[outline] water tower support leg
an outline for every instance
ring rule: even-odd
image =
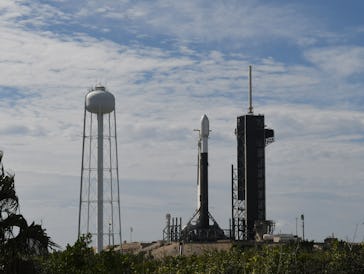
[[[97,198],[98,196],[97,203],[97,239],[98,245],[97,249],[100,253],[103,249],[103,115],[101,114],[97,114],[98,124],[98,153],[97,160],[98,158],[97,176],[98,180],[97,185]]]

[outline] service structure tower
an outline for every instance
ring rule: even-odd
[[[271,220],[266,220],[266,196],[265,185],[266,181],[265,174],[265,147],[274,141],[274,130],[266,127],[265,122],[264,115],[260,114],[256,115],[253,111],[252,100],[252,67],[249,65],[249,104],[248,113],[237,117],[237,126],[235,131],[237,139],[237,168],[232,167],[232,238],[236,240],[243,240],[258,241],[262,240],[264,234],[269,234],[273,231],[274,224]]]
[[[97,252],[101,251],[107,246],[120,245],[122,241],[121,232],[121,222],[120,201],[117,140],[116,118],[115,107],[115,98],[113,94],[107,91],[105,87],[97,84],[95,87],[89,90],[85,97],[82,148],[80,191],[79,209],[78,230],[78,238],[83,234],[91,233],[93,242],[97,239]]]

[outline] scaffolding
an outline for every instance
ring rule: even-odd
[[[231,180],[232,208],[232,214],[231,233],[230,238],[234,240],[242,240],[246,239],[246,235],[245,216],[244,217],[245,211],[245,204],[243,200],[238,199],[238,184],[237,169],[233,167],[235,166],[231,164]]]
[[[169,243],[172,242],[177,242],[179,241],[181,237],[182,225],[182,218],[174,217],[172,219],[170,213],[166,214],[166,225],[164,229],[163,230],[163,240]]]

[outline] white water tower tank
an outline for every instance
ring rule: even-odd
[[[86,96],[86,98],[85,102],[87,111],[98,114],[105,114],[114,111],[115,107],[115,99],[114,95],[107,91],[106,91],[105,87],[98,85],[97,85],[94,90],[90,91]]]

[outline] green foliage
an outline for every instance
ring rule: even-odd
[[[15,189],[14,177],[12,177],[6,176],[1,170],[0,175],[0,210],[1,214],[9,214],[15,212],[18,207],[18,198],[16,194]],[[0,218],[4,218],[1,215]],[[0,164],[1,166],[1,161]]]
[[[91,235],[90,235],[80,237],[73,246],[67,245],[66,251],[60,252],[61,251],[54,252],[44,259],[42,268],[44,273],[92,273],[93,269],[95,269],[96,265],[94,261],[94,251],[88,245],[91,240]]]
[[[199,273],[224,273],[228,274],[243,273],[364,273],[364,245],[351,246],[346,243],[336,243],[324,249],[314,248],[312,243],[307,242],[283,245],[265,245],[252,247],[234,248],[229,251],[221,251],[207,252],[200,255],[169,257],[159,260],[154,259],[143,254],[124,254],[114,251],[104,251],[99,254],[94,253],[93,249],[88,246],[92,236],[88,235],[82,237],[72,246],[68,245],[64,252],[55,252],[42,259],[42,273],[112,273],[158,273],[163,274],[176,273],[180,274]]]
[[[53,274],[69,273],[70,274],[107,273],[111,274],[126,273],[155,273],[157,262],[150,258],[146,258],[143,254],[136,255],[119,253],[112,250],[95,253],[93,248],[89,247],[91,240],[91,233],[80,237],[73,246],[67,245],[66,250],[61,252],[55,252],[46,257],[41,260],[42,273]]]

